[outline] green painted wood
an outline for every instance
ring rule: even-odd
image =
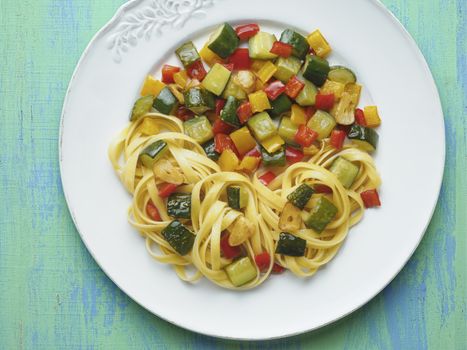
[[[130,300],[99,269],[84,247],[72,223],[63,197],[59,175],[57,146],[60,112],[67,85],[79,56],[93,35],[112,15],[123,0],[34,0],[12,1],[0,1],[0,311],[0,349],[119,349],[168,348],[200,349],[211,348],[256,349],[270,348],[279,349],[465,349],[467,342],[466,282],[467,264],[467,204],[466,102],[467,98],[467,45],[466,41],[467,5],[466,0],[384,0],[385,5],[397,16],[417,41],[430,66],[441,94],[446,123],[447,153],[446,170],[440,198],[434,217],[423,241],[406,267],[388,287],[366,306],[341,321],[318,331],[291,338],[266,342],[243,342],[225,341],[194,334],[171,325],[150,314]]]

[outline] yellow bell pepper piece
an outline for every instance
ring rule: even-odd
[[[255,91],[263,90],[265,88],[266,84],[261,81],[260,79],[256,79],[256,84],[254,92]]]
[[[267,61],[259,60],[252,60],[251,69],[252,71],[257,72],[265,65]]]
[[[208,48],[207,43],[199,52],[199,54],[201,58],[207,65],[211,67],[215,64],[217,63],[221,64],[224,63],[223,59],[220,57],[218,55]]]
[[[268,153],[273,153],[279,150],[281,147],[285,142],[280,136],[276,134],[277,135],[272,136],[265,140],[261,143]]]
[[[377,106],[368,106],[364,107],[364,114],[366,123],[368,127],[377,127],[381,124],[381,120],[377,109]]]
[[[276,72],[277,71],[277,67],[270,61],[266,61],[266,63],[256,72],[255,73],[258,77],[263,83],[267,82]]]
[[[143,122],[141,124],[138,129],[142,134],[147,135],[154,135],[159,133],[159,128],[156,121],[154,119],[150,118],[144,118]]]
[[[303,108],[296,104],[293,104],[291,108],[291,120],[295,125],[299,125],[306,124],[307,122],[307,116],[305,111],[304,108]]]
[[[258,157],[249,156],[245,156],[242,160],[237,170],[242,171],[248,172],[249,173],[253,173],[257,168],[259,164],[261,159]]]
[[[157,97],[161,91],[166,85],[162,82],[149,75],[146,78],[140,93],[141,96],[153,95],[153,96]]]
[[[218,163],[222,171],[233,171],[237,168],[239,164],[239,160],[235,153],[229,149],[225,149],[227,150],[224,150],[219,158]]]
[[[321,86],[320,92],[323,94],[329,94],[333,93],[336,99],[340,99],[344,91],[345,85],[345,84],[338,82],[327,80],[326,81],[322,87]]]
[[[271,105],[270,104],[267,96],[265,92],[261,90],[250,94],[249,93],[248,98],[251,106],[252,114],[256,113],[261,112],[267,109],[271,109]]]
[[[248,128],[247,127],[243,127],[231,133],[230,136],[238,151],[241,155],[245,154],[256,146],[256,142],[254,138],[252,136]]]
[[[186,85],[189,79],[187,72],[185,70],[181,70],[173,75],[173,80],[174,78],[175,83],[183,89]]]
[[[319,30],[316,30],[310,34],[307,38],[308,43],[312,47],[318,57],[326,57],[332,50],[329,44]]]
[[[316,145],[312,145],[308,147],[304,147],[303,150],[304,155],[308,156],[312,156],[318,153],[319,152],[319,148]]]

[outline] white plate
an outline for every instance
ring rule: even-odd
[[[230,1],[192,0],[177,1],[135,0],[124,5],[115,16],[93,39],[83,54],[71,80],[63,108],[60,143],[60,159],[63,187],[71,214],[85,244],[96,261],[109,277],[136,302],[163,319],[193,331],[220,337],[244,339],[263,339],[287,336],[315,329],[343,317],[366,303],[387,285],[403,267],[418,245],[429,222],[436,203],[442,178],[445,152],[443,119],[437,90],[427,65],[413,40],[398,22],[380,3],[373,0],[324,0],[320,1],[280,0],[257,1],[243,0]],[[351,231],[344,245],[334,260],[310,279],[302,280],[288,274],[274,276],[259,288],[245,292],[234,292],[221,289],[206,281],[193,285],[180,281],[170,267],[153,261],[146,252],[143,238],[126,222],[126,210],[131,200],[113,172],[106,153],[109,142],[116,133],[126,125],[129,112],[143,80],[148,73],[159,71],[161,64],[168,61],[176,62],[172,52],[183,41],[193,39],[199,45],[213,28],[224,20],[234,24],[254,21],[277,34],[286,27],[294,27],[305,33],[319,27],[335,49],[330,61],[343,63],[354,69],[366,92],[363,103],[376,103],[384,120],[380,131],[380,146],[376,156],[377,165],[383,179],[381,209],[367,211],[363,221]]]

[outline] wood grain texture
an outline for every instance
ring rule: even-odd
[[[413,36],[424,54],[432,71],[441,95],[446,124],[447,158],[443,186],[434,217],[422,242],[412,259],[394,281],[367,305],[339,322],[318,331],[291,338],[265,342],[243,342],[225,341],[191,333],[166,323],[136,305],[109,280],[95,263],[84,247],[69,216],[62,192],[58,164],[58,130],[61,107],[68,82],[81,53],[94,33],[112,16],[123,0],[31,0],[15,1],[1,0],[0,5],[0,331],[0,349],[170,349],[174,348],[191,349],[221,348],[248,349],[465,349],[467,345],[467,278],[467,180],[467,141],[467,56],[467,2],[463,0],[383,0],[384,4],[395,14]]]

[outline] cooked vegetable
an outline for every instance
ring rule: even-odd
[[[142,88],[139,95],[143,96],[152,95],[153,97],[157,96],[160,92],[166,85],[162,82],[149,75],[148,75],[145,80]]]
[[[328,75],[330,69],[329,64],[326,60],[317,56],[312,55],[308,55],[306,58],[305,63],[303,67],[303,76],[314,84],[318,86],[322,86],[325,82]]]
[[[226,99],[230,96],[232,96],[239,100],[241,100],[246,99],[247,95],[240,86],[237,85],[234,81],[233,77],[232,75],[226,86],[222,95],[223,98]]]
[[[381,120],[378,111],[377,106],[368,106],[364,107],[364,116],[367,126],[371,128],[377,127],[381,124]]]
[[[145,115],[145,114],[150,112],[154,101],[154,96],[150,95],[139,98],[136,102],[135,101],[130,118],[130,121],[135,121],[139,119]]]
[[[175,97],[177,99],[178,103],[183,105],[184,104],[184,100],[183,89],[176,84],[169,84],[167,87]],[[178,111],[178,108],[177,109]]]
[[[213,139],[212,139],[203,144],[202,146],[208,158],[209,158],[212,160],[216,161],[218,160],[220,155],[215,149],[215,144]]]
[[[381,206],[381,204],[378,193],[376,189],[371,189],[360,193],[360,195],[364,204],[366,208],[377,207]]]
[[[205,77],[207,73],[201,60],[197,60],[192,64],[190,66],[186,67],[187,75],[193,79],[190,83],[190,84],[194,84],[194,81],[196,78],[197,82],[196,86],[200,84],[198,83],[203,80]]]
[[[342,157],[337,157],[333,162],[329,170],[331,172],[335,175],[345,188],[350,188],[358,174],[359,170],[359,167],[346,159]]]
[[[228,187],[227,188],[227,197],[229,206],[233,209],[239,210],[245,208],[248,203],[248,194],[244,188],[239,186],[230,186]]]
[[[304,256],[306,247],[306,241],[299,237],[293,235],[287,232],[280,232],[279,238],[275,252],[276,254],[280,254],[289,256],[293,256],[297,257]]]
[[[220,57],[225,59],[233,53],[237,48],[239,44],[239,39],[235,31],[230,24],[225,23],[215,31],[211,36],[207,45],[209,49],[216,53]]]
[[[329,94],[324,94],[320,92],[316,95],[316,99],[315,106],[317,109],[322,110],[328,111],[331,110],[334,105],[335,99],[335,97],[333,93]]]
[[[240,215],[235,221],[228,229],[230,231],[229,240],[229,244],[232,246],[237,246],[243,243],[252,236],[253,236],[255,232],[255,228],[254,224],[243,215]]]
[[[200,60],[200,56],[196,48],[193,43],[193,42],[190,41],[185,43],[176,50],[176,53],[185,68],[189,67],[191,65],[197,61]]]
[[[296,104],[293,104],[291,108],[291,114],[290,119],[293,124],[297,126],[299,125],[306,124],[308,119],[305,109]]]
[[[261,152],[263,165],[267,167],[272,166],[272,167],[281,166],[286,166],[285,147],[283,146],[282,145],[281,149],[273,153],[268,153],[262,146],[261,148]]]
[[[221,154],[218,161],[218,165],[219,165],[222,171],[233,171],[238,168],[239,164],[239,160],[237,156],[233,151],[229,149],[225,149]]]
[[[201,58],[207,65],[211,67],[215,64],[218,63],[222,64],[225,61],[210,49],[208,48],[207,44],[200,50],[199,54]]]
[[[357,80],[356,75],[349,69],[345,67],[341,66],[332,66],[328,74],[328,79],[332,81],[342,83],[342,84],[355,83]]]
[[[185,134],[191,137],[195,140],[200,144],[206,142],[214,137],[211,125],[208,119],[204,116],[199,116],[201,117],[196,117],[188,120],[184,122],[184,126]]]
[[[226,134],[230,134],[235,128],[232,126],[226,123],[220,119],[216,119],[213,124],[212,130],[214,134],[220,134],[218,133]]]
[[[186,70],[182,70],[174,74],[173,78],[175,83],[181,88],[184,89],[186,86],[188,82],[189,78],[187,73]]]
[[[258,25],[256,24],[248,24],[244,25],[240,25],[235,28],[236,33],[240,40],[246,40],[252,37],[258,33],[260,29]]]
[[[293,56],[287,58],[281,57],[278,58],[275,63],[277,70],[274,74],[274,77],[280,80],[285,83],[291,78],[298,73],[301,67],[301,61],[297,58]]]
[[[233,64],[233,68],[236,70],[249,70],[251,67],[252,61],[249,55],[249,51],[248,48],[237,48],[232,55],[228,58],[228,62],[232,64]]]
[[[238,257],[242,254],[242,250],[240,246],[231,246],[228,241],[229,239],[230,234],[226,233],[224,233],[221,237],[220,246],[222,255],[226,258],[229,259],[233,259]]]
[[[237,109],[237,116],[241,124],[243,124],[247,122],[248,120],[252,115],[251,104],[248,102],[250,101],[244,101]]]
[[[278,225],[280,230],[289,231],[293,231],[291,232],[298,231],[301,227],[302,219],[301,214],[301,210],[295,206],[291,203],[287,202],[281,212]]]
[[[248,120],[247,124],[250,129],[258,141],[262,141],[272,136],[276,133],[276,128],[269,115],[267,112],[262,112],[255,115]]]
[[[256,255],[255,258],[255,262],[258,268],[261,272],[264,272],[269,269],[271,262],[271,258],[269,253],[265,251],[265,252]]]
[[[342,148],[345,140],[346,135],[345,131],[341,130],[334,129],[331,133],[330,140],[330,145],[339,150],[340,149]]]
[[[265,62],[255,73],[261,82],[265,83],[269,81],[273,75],[277,72],[277,67],[270,61],[265,61]]]
[[[141,152],[139,156],[139,160],[148,168],[152,169],[153,165],[167,153],[168,149],[167,143],[162,140],[158,140],[148,146]]]
[[[329,94],[334,94],[336,100],[338,100],[341,98],[345,88],[345,84],[327,79],[324,84],[320,89],[320,94],[326,95]]]
[[[318,233],[321,233],[326,227],[333,219],[337,213],[338,209],[330,200],[323,196],[319,197],[310,213],[306,213],[302,214],[304,218],[305,226],[314,230]]]
[[[229,136],[224,134],[216,134],[215,137],[215,148],[216,152],[221,153],[225,150],[228,149],[235,153],[236,154],[238,154],[238,152],[235,145]]]
[[[187,90],[184,95],[185,106],[196,114],[198,115],[215,108],[215,98],[213,94],[203,88],[199,87],[194,87]]]
[[[251,262],[249,257],[244,257],[227,266],[225,270],[230,280],[234,286],[238,287],[243,285],[257,277],[257,270]]]
[[[312,187],[304,183],[299,186],[291,193],[287,196],[287,200],[295,206],[300,209],[303,210],[310,199],[314,192],[314,191]]]
[[[183,183],[184,179],[183,173],[178,168],[174,167],[170,161],[166,159],[161,159],[153,165],[153,170],[155,177],[161,180],[172,184],[179,185]]]
[[[176,218],[191,219],[191,194],[187,193],[173,193],[168,197],[167,204],[167,212],[169,216]]]
[[[175,82],[174,79],[174,74],[180,71],[180,67],[173,66],[166,64],[162,66],[162,82],[168,84],[172,84]]]
[[[299,80],[296,76],[292,76],[294,77],[290,78],[286,85],[285,90],[285,94],[290,97],[290,98],[295,99],[304,87],[305,84]]]
[[[277,80],[268,85],[264,90],[269,100],[273,101],[274,100],[280,95],[285,92],[285,86],[281,81]]]
[[[292,54],[300,59],[304,59],[309,50],[310,47],[307,41],[307,39],[300,34],[290,29],[287,29],[282,32],[280,39],[281,42],[291,45],[293,49]]]
[[[275,54],[281,57],[285,57],[286,58],[292,55],[293,49],[294,48],[290,45],[286,43],[278,41],[274,42],[274,43],[270,52]]]
[[[304,157],[304,153],[300,150],[292,147],[291,146],[287,146],[285,152],[286,160],[289,165],[302,161]]]
[[[324,37],[319,30],[316,30],[310,34],[307,38],[307,40],[309,44],[316,54],[317,56],[322,57],[326,57],[332,50],[326,39]]]
[[[231,75],[231,71],[226,68],[222,65],[217,62],[211,69],[206,76],[200,85],[207,90],[218,96],[220,96],[225,88],[229,80]]]
[[[260,90],[260,91],[255,92],[248,95],[249,102],[251,107],[252,113],[262,112],[267,109],[271,109],[271,106],[268,99],[266,94],[264,91]]]
[[[301,106],[311,106],[315,104],[315,99],[318,92],[318,90],[314,84],[309,81],[305,79],[303,79],[304,86],[303,88],[295,99],[296,102]]]
[[[179,103],[177,99],[173,94],[168,87],[164,87],[159,94],[155,99],[153,103],[153,107],[158,111],[163,114],[172,114],[175,110],[177,108],[178,104]]]
[[[251,71],[247,70],[241,70],[234,74],[234,82],[239,86],[247,93],[251,93],[255,90],[256,86],[256,76]]]
[[[273,153],[279,150],[285,142],[284,141],[280,136],[276,134],[266,139],[261,142],[262,147],[269,153]]]
[[[355,144],[361,149],[368,152],[372,152],[377,148],[379,136],[375,130],[359,125],[352,125],[352,126],[347,136]]]
[[[256,59],[265,60],[274,59],[278,56],[270,52],[275,41],[277,41],[276,37],[272,34],[264,32],[258,32],[257,34],[249,39],[249,54],[252,59]]]
[[[308,147],[312,146],[312,144],[318,137],[319,136],[317,132],[309,128],[305,125],[301,124],[298,128],[298,130],[294,138],[295,142],[304,147]]]
[[[150,199],[147,203],[146,208],[146,212],[149,217],[154,221],[162,221],[162,219],[159,212],[157,208]]]
[[[254,138],[252,136],[248,128],[246,126],[237,130],[230,134],[230,137],[235,145],[237,150],[240,155],[243,155],[252,149],[256,147],[256,142]]]
[[[363,126],[367,126],[366,119],[365,121],[365,116],[363,110],[362,110],[358,108],[355,111],[354,115],[355,117],[355,124],[361,125]]]
[[[296,134],[298,130],[298,126],[294,123],[292,122],[291,118],[287,117],[282,117],[280,124],[279,123],[278,134],[289,144],[296,144],[295,140],[294,139]]]
[[[284,94],[281,94],[280,96],[273,101],[270,102],[271,108],[270,113],[273,117],[277,117],[290,110],[292,105],[292,102],[288,96]]]
[[[318,140],[320,141],[328,137],[336,125],[336,122],[332,116],[328,113],[324,111],[318,110],[310,120],[308,121],[307,126],[311,129],[318,133]]]
[[[233,126],[236,127],[240,126],[240,122],[239,121],[236,113],[239,103],[239,102],[235,97],[231,96],[229,96],[226,102],[224,107],[221,112],[220,116],[221,120],[228,124]]]
[[[273,172],[269,171],[258,177],[258,179],[264,186],[268,186],[276,177],[276,176]]]
[[[355,117],[355,109],[358,104],[360,98],[361,86],[357,84],[350,83],[345,85],[344,91],[338,103],[334,107],[331,113],[335,118],[337,122],[342,125],[350,125],[354,123]]]
[[[164,183],[158,186],[158,194],[160,198],[166,198],[168,197],[177,190],[178,186],[177,184],[169,183]]]
[[[237,170],[242,171],[248,172],[249,173],[253,173],[258,167],[261,160],[261,158],[259,157],[245,155],[241,161],[239,166],[238,166]]]
[[[183,256],[189,253],[193,247],[195,236],[192,232],[176,219],[167,226],[161,232],[162,235],[177,253]]]

